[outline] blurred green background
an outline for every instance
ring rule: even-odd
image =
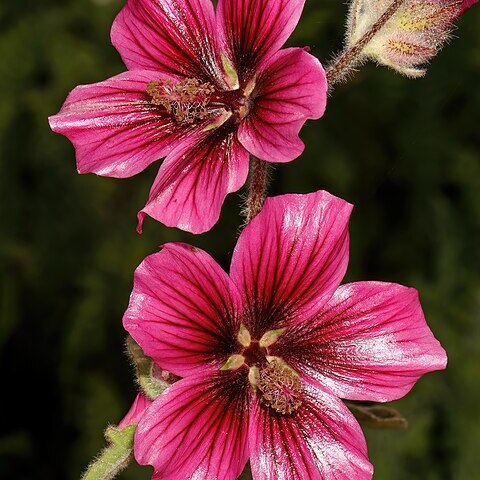
[[[143,206],[159,163],[133,179],[119,180],[76,174],[73,147],[66,139],[49,131],[47,116],[57,112],[68,92],[78,84],[100,81],[123,70],[123,64],[109,41],[110,24],[124,2],[120,0],[2,0],[0,4],[0,317],[1,392],[0,477],[18,479],[75,479],[104,444],[102,432],[108,423],[117,423],[135,396],[131,367],[124,355],[124,334],[120,321],[131,291],[133,270],[144,257],[166,241],[184,240],[210,251],[227,269],[239,226],[239,195],[229,195],[220,221],[210,233],[195,237],[147,220],[143,236],[135,234],[136,212]],[[370,453],[378,480],[479,480],[480,410],[480,223],[480,8],[473,9],[458,22],[457,38],[434,60],[425,79],[411,81],[383,68],[368,66],[332,93],[326,117],[308,125],[301,133],[308,147],[300,160],[276,168],[271,189],[272,193],[303,192],[325,189],[356,204],[351,224],[352,245],[348,280],[374,279],[399,282],[419,288],[429,324],[450,355],[449,370],[424,377],[406,399],[395,403],[411,423],[407,431],[367,431]],[[291,44],[309,45],[325,63],[341,46],[346,6],[337,0],[310,0]],[[148,478],[149,469],[133,467],[121,476],[126,480]]]

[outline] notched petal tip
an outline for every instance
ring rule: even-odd
[[[318,60],[301,48],[288,48],[278,52],[269,59],[258,73],[256,88],[258,97],[253,103],[249,113],[239,127],[238,136],[240,141],[247,150],[258,158],[271,162],[289,162],[299,157],[306,147],[299,137],[299,133],[306,121],[319,119],[325,113],[327,98],[327,83],[324,69]]]
[[[238,190],[246,181],[249,165],[249,154],[239,143],[233,133],[227,127],[202,133],[196,138],[185,138],[182,144],[172,150],[161,166],[150,192],[147,203],[140,213],[140,221],[146,214],[169,227],[175,227],[194,234],[201,234],[211,229],[219,219],[223,203],[227,194]],[[219,116],[224,121],[223,116]]]
[[[311,324],[303,324],[297,338],[292,338],[287,348],[276,350],[276,354],[281,355],[298,370],[328,386],[337,395],[344,399],[383,402],[399,399],[407,394],[424,374],[445,368],[447,360],[445,351],[433,335],[425,320],[416,289],[383,282],[358,282],[340,286],[320,313]]]

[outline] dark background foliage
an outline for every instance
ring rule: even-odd
[[[102,432],[106,425],[118,421],[135,395],[131,368],[125,356],[121,318],[131,290],[133,270],[144,257],[166,241],[185,240],[209,251],[227,268],[239,227],[239,195],[229,196],[219,223],[210,233],[195,237],[147,220],[143,236],[135,234],[136,211],[143,206],[158,165],[128,181],[76,174],[73,148],[66,139],[50,132],[46,118],[58,110],[67,93],[77,84],[96,82],[123,70],[121,60],[109,42],[109,26],[122,5],[122,0],[1,0],[0,5],[0,311],[0,349],[2,372],[0,455],[0,478],[28,479],[75,479],[104,443]],[[407,398],[395,404],[411,422],[406,431],[367,431],[367,436],[376,479],[467,480],[480,479],[478,453],[480,442],[479,384],[480,372],[480,174],[478,123],[480,119],[480,7],[461,18],[455,40],[434,60],[425,79],[411,81],[383,68],[368,66],[332,94],[326,117],[302,130],[307,152],[298,161],[275,168],[272,193],[303,192],[326,189],[356,204],[351,224],[352,246],[348,280],[372,279],[395,281],[419,288],[428,322],[449,353],[449,370],[424,377]],[[325,62],[341,45],[346,6],[337,0],[310,0],[291,44],[308,45]],[[150,470],[132,467],[121,477],[128,480],[147,478]]]

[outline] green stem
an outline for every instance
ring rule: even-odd
[[[114,427],[109,427],[105,434],[109,444],[90,465],[81,480],[112,480],[129,465],[133,457],[133,441],[136,425],[130,425],[121,430]]]

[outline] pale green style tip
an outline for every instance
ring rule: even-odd
[[[254,366],[249,368],[248,379],[254,391],[256,391],[260,376],[260,371],[258,367]]]
[[[203,132],[207,132],[215,129],[220,127],[221,126],[233,115],[232,112],[225,112],[223,113],[217,117],[215,121],[206,126],[203,130]]]
[[[285,332],[286,328],[281,328],[275,330],[267,331],[261,338],[259,342],[259,346],[263,348],[267,348],[275,343],[281,335]]]
[[[223,67],[225,72],[228,79],[229,86],[234,90],[239,88],[240,87],[238,75],[236,71],[231,63],[225,54],[222,53],[221,56]]]
[[[293,375],[297,377],[299,376],[297,372],[288,365],[282,358],[275,356],[266,356],[267,361],[270,363],[274,362],[281,366],[281,367],[286,369]]]
[[[236,370],[241,367],[244,363],[245,359],[242,355],[238,354],[234,354],[229,357],[227,361],[220,369],[220,370],[224,371],[231,370]]]
[[[237,336],[237,338],[240,344],[244,347],[249,347],[251,343],[251,337],[250,333],[243,323],[240,326],[239,332]]]

